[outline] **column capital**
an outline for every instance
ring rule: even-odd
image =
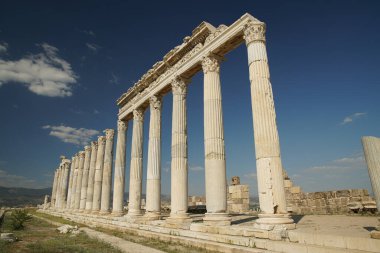
[[[98,146],[101,145],[103,145],[104,146],[106,142],[106,137],[104,136],[98,136]]]
[[[137,121],[143,121],[144,115],[144,109],[140,108],[137,108],[133,110],[133,114],[134,118],[133,119]]]
[[[106,139],[107,140],[113,140],[114,136],[114,129],[105,129],[103,132],[105,133]]]
[[[150,109],[153,110],[161,110],[162,98],[162,97],[158,95],[154,95],[149,99],[150,105]]]
[[[86,145],[84,148],[85,152],[90,152],[91,150],[91,146],[90,145]]]
[[[96,141],[92,141],[91,144],[91,148],[97,150],[98,146],[98,143]]]
[[[246,42],[246,45],[250,44],[252,42],[256,41],[260,41],[265,42],[266,38],[265,40],[266,27],[265,23],[260,23],[249,21],[244,27],[244,38]]]
[[[209,55],[205,56],[202,60],[202,67],[204,74],[205,74],[209,72],[215,72],[219,73],[220,69],[220,63],[222,59],[221,57],[211,53]]]
[[[85,152],[84,151],[80,151],[79,153],[79,157],[80,159],[84,159],[85,156]]]
[[[118,131],[118,132],[123,131],[124,133],[127,129],[127,125],[128,123],[127,121],[119,120],[117,121]]]
[[[185,79],[179,76],[175,76],[171,83],[172,87],[173,94],[178,95],[185,95],[187,92],[187,86],[188,80]]]

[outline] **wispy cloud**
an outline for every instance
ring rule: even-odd
[[[356,120],[363,117],[364,116],[368,114],[365,112],[358,112],[356,113],[355,113],[344,118],[342,122],[341,121],[341,125],[345,125],[346,124],[351,123]]]
[[[76,83],[78,77],[73,71],[69,63],[58,56],[59,49],[46,43],[37,45],[42,48],[43,52],[39,54],[33,54],[16,61],[8,61],[0,59],[0,85],[6,83],[20,83],[26,85],[31,92],[39,95],[53,97],[66,97],[72,95],[72,85]]]
[[[108,81],[112,84],[119,84],[119,78],[113,73],[111,73],[111,79]]]
[[[6,53],[8,49],[8,43],[4,42],[0,42],[0,54]]]
[[[196,172],[201,171],[205,170],[204,169],[204,167],[196,165],[197,166],[189,166],[189,170],[192,171]]]
[[[316,166],[311,167],[306,169],[305,172],[318,173],[344,173],[348,171],[349,170],[354,170],[358,169],[363,168],[365,167],[365,163],[364,158],[362,154],[357,154],[352,156],[340,158],[322,165]]]
[[[23,176],[16,175],[12,174],[10,174],[6,171],[0,169],[0,186],[7,187],[15,187],[34,188],[42,188],[47,187],[38,183],[33,179],[29,179]]]
[[[98,110],[94,109],[93,114],[99,114],[100,112]]]
[[[244,175],[245,178],[252,179],[256,179],[257,178],[257,174],[254,172],[247,174]]]
[[[96,53],[102,48],[100,46],[94,43],[86,43],[87,48],[93,52]]]
[[[87,35],[89,35],[94,37],[97,35],[91,30],[81,30],[81,32]]]
[[[100,133],[99,131],[93,129],[79,128],[79,129],[63,125],[57,126],[46,125],[41,128],[45,129],[49,129],[50,131],[49,135],[57,137],[57,138],[66,143],[70,143],[78,145],[86,145],[90,142],[92,138]]]

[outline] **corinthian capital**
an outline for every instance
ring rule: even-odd
[[[172,84],[172,88],[173,94],[178,95],[182,95],[186,94],[187,90],[186,80],[183,78],[179,76],[176,76],[172,81],[171,86]]]
[[[247,45],[255,41],[261,41],[265,42],[265,36],[266,28],[265,23],[257,23],[250,21],[244,27],[244,38],[246,42]]]
[[[161,96],[157,95],[152,95],[154,96],[150,97],[149,102],[150,100],[150,109],[153,110],[160,110],[161,108],[162,99]]]
[[[104,136],[98,136],[98,145],[105,145],[106,139],[106,137]]]
[[[138,108],[134,110],[133,111],[134,120],[138,121],[142,121],[144,116],[144,110],[142,108]]]
[[[91,150],[91,146],[88,145],[84,147],[85,152],[90,152]]]
[[[79,153],[79,157],[80,159],[84,159],[85,156],[85,152],[84,151],[80,151]]]
[[[127,122],[126,122],[122,120],[118,120],[117,124],[118,126],[118,132],[121,131],[125,132],[127,129]]]
[[[96,141],[92,141],[91,143],[91,147],[94,151],[94,148],[96,151],[98,147],[98,143]]]
[[[114,136],[114,129],[105,129],[103,132],[105,133],[106,139],[107,140],[113,140]]]
[[[202,61],[202,66],[204,74],[205,74],[208,72],[215,72],[219,73],[220,67],[220,57],[219,57],[215,55],[211,54],[209,55],[204,57]]]

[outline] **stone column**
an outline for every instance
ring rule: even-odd
[[[162,101],[161,97],[155,95],[150,98],[150,116],[149,139],[147,168],[146,202],[146,209],[145,218],[152,220],[160,219],[161,211],[161,105]]]
[[[112,129],[107,129],[103,132],[107,135],[106,136],[105,155],[104,156],[103,175],[102,184],[101,205],[100,214],[106,214],[110,213],[110,200],[112,181],[112,174],[113,152],[113,148],[114,130]]]
[[[86,205],[85,209],[88,214],[92,209],[93,202],[94,182],[97,155],[98,145],[96,141],[92,141],[94,142],[91,142],[91,153],[90,168],[89,173],[87,190],[86,199]]]
[[[55,170],[54,177],[54,179],[52,189],[51,199],[51,203],[50,207],[53,208],[55,207],[56,193],[58,178],[58,170]]]
[[[71,164],[70,160],[66,159],[63,159],[62,162],[62,179],[60,197],[60,208],[62,209],[66,208],[67,194],[68,188],[69,174],[70,164]]]
[[[73,183],[74,171],[75,167],[76,157],[74,156],[71,161],[70,174],[69,178],[68,191],[67,198],[66,209],[69,209],[70,207],[72,192]]]
[[[127,121],[118,120],[118,124],[117,141],[116,147],[115,170],[114,181],[113,202],[112,215],[117,216],[122,216],[123,214],[124,197],[125,183],[125,167],[126,145],[126,141]]]
[[[47,209],[48,207],[49,195],[45,195],[44,200],[44,204],[43,209]]]
[[[104,156],[106,140],[105,136],[99,136],[98,139],[98,147],[96,161],[96,166],[94,180],[94,188],[93,197],[92,212],[96,214],[99,212],[100,208],[101,195],[102,187],[103,167],[104,161]]]
[[[130,218],[142,215],[141,214],[141,206],[142,184],[142,179],[143,161],[142,163],[143,155],[143,129],[144,109],[140,108],[134,110],[133,113],[134,118],[133,123],[133,129],[132,142],[131,153],[130,176],[129,201],[129,210],[127,216]]]
[[[202,60],[202,66],[204,74],[204,134],[205,156],[205,182],[206,202],[207,212],[204,219],[204,224],[215,225],[230,225],[231,220],[228,216],[227,211],[227,188],[225,152],[224,134],[222,104],[222,98],[220,80],[220,57],[211,54]]]
[[[80,206],[80,210],[83,211],[84,211],[86,204],[87,193],[88,181],[90,165],[91,154],[91,150],[92,150],[91,146],[85,146],[85,156],[83,173],[81,187]]]
[[[172,122],[172,133],[171,156],[171,211],[170,216],[167,220],[167,222],[182,223],[180,222],[190,221],[189,216],[187,212],[188,208],[188,171],[187,148],[187,119],[186,98],[187,88],[185,80],[177,76],[172,82],[173,101]]]
[[[250,21],[244,28],[244,38],[246,42],[248,53],[248,58],[251,89],[252,109],[253,115],[254,137],[256,156],[256,162],[258,185],[259,201],[262,212],[256,222],[257,227],[264,227],[268,224],[294,224],[287,212],[283,176],[282,172],[283,170],[281,160],[279,139],[276,121],[276,117],[268,64],[265,41],[265,24],[259,21]],[[295,225],[289,225],[290,228]]]
[[[369,136],[366,136],[362,137],[362,143],[364,151],[365,158],[367,165],[372,188],[376,202],[378,211],[380,211],[380,138]]]
[[[76,154],[75,155],[76,159],[75,160],[74,172],[73,177],[73,184],[71,192],[71,194],[70,209],[73,210],[75,205],[76,185],[77,186],[78,169],[79,167],[79,153],[78,153]]]
[[[62,175],[62,171],[61,164],[58,169],[57,184],[56,192],[55,197],[55,208],[59,209],[61,193],[61,187]]]
[[[74,207],[74,209],[78,210],[80,207],[81,188],[83,173],[85,156],[85,152],[84,151],[80,151],[79,154],[79,164],[77,177],[75,194]]]

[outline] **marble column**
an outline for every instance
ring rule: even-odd
[[[61,183],[60,202],[60,208],[63,209],[66,207],[67,195],[68,188],[69,174],[70,164],[71,164],[70,160],[69,160],[65,158],[65,159],[62,160],[62,179]]]
[[[102,186],[101,201],[101,205],[100,214],[109,214],[110,212],[110,199],[112,183],[112,172],[113,154],[113,150],[114,130],[112,129],[105,129],[104,132],[106,137],[106,141],[104,158],[103,173]]]
[[[87,193],[88,181],[90,165],[91,154],[91,150],[92,150],[91,146],[85,146],[85,155],[83,173],[81,185],[80,205],[80,210],[83,211],[84,211],[86,204]]]
[[[101,203],[100,204],[101,199],[102,183],[103,172],[104,156],[106,140],[105,136],[99,136],[98,139],[98,148],[97,152],[95,173],[94,180],[93,202],[92,207],[92,212],[96,214],[99,212]]]
[[[68,188],[67,198],[66,209],[69,209],[70,207],[72,192],[73,181],[75,165],[76,158],[77,157],[73,156],[71,161],[70,172]]]
[[[202,66],[204,74],[204,134],[205,156],[205,180],[206,206],[207,212],[204,219],[204,224],[213,225],[230,225],[231,218],[227,215],[227,188],[225,150],[223,121],[222,102],[222,97],[220,79],[220,57],[211,54],[202,60]]]
[[[155,95],[150,98],[150,115],[149,138],[148,152],[147,171],[146,200],[146,209],[145,218],[151,220],[160,219],[161,213],[161,114],[162,98],[159,96]]]
[[[142,179],[143,161],[142,163],[143,155],[143,129],[144,109],[140,108],[133,111],[133,127],[132,142],[131,153],[130,176],[129,199],[129,209],[127,217],[135,217],[141,215],[141,206],[142,184]]]
[[[50,207],[53,208],[55,207],[56,193],[58,178],[58,170],[55,170],[54,177],[54,179],[52,189],[51,199],[51,203]]]
[[[167,220],[167,222],[182,222],[189,221],[189,214],[187,213],[188,207],[188,175],[187,142],[187,119],[186,98],[187,88],[185,80],[177,76],[172,82],[173,101],[172,120],[172,133],[171,156],[171,211],[170,216]]]
[[[250,21],[244,28],[244,38],[246,42],[248,53],[249,72],[251,87],[251,94],[253,118],[255,148],[259,198],[260,208],[262,211],[255,225],[264,227],[267,224],[293,224],[293,221],[287,213],[282,164],[281,160],[279,138],[276,122],[276,118],[272,88],[270,80],[268,61],[267,57],[265,39],[265,23]]]
[[[85,211],[88,213],[91,212],[93,203],[94,182],[94,181],[96,165],[97,153],[98,148],[98,144],[96,141],[92,141],[94,142],[91,142],[91,154],[90,167],[88,179],[88,184],[87,188],[86,201]]]
[[[75,160],[74,172],[73,177],[73,184],[71,192],[70,209],[73,210],[75,206],[75,197],[76,193],[77,179],[78,175],[79,161],[79,153],[78,153],[76,154],[75,155],[76,159]]]
[[[59,209],[60,203],[61,191],[62,175],[62,171],[61,164],[58,169],[57,185],[55,197],[55,208]]]
[[[123,214],[124,197],[125,183],[125,170],[126,148],[126,136],[127,126],[128,122],[126,121],[118,120],[117,142],[116,147],[115,169],[114,180],[113,202],[112,215],[117,216],[122,216]]]
[[[376,202],[377,208],[379,212],[380,210],[380,138],[375,137],[371,136],[366,136],[362,137],[362,143],[364,151],[365,158],[367,165],[372,188]]]
[[[84,151],[80,151],[79,154],[79,164],[77,177],[75,194],[74,207],[74,209],[78,210],[80,206],[81,188],[83,173],[85,156],[85,152]]]
[[[43,209],[47,209],[48,208],[49,200],[49,195],[45,195],[44,200],[44,205]]]

